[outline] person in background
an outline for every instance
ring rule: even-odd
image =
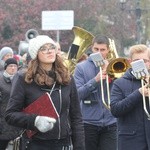
[[[89,46],[86,51],[85,54],[86,52],[87,56],[91,56],[89,55],[92,54],[92,49],[91,51],[92,47],[90,46]]]
[[[96,67],[94,63],[89,54],[89,56],[86,60],[79,63],[76,66],[74,73],[75,82],[78,90],[79,96],[81,103],[81,108],[84,122],[85,136],[85,140],[86,150],[116,150],[116,138],[117,140],[116,131],[116,120],[112,115],[110,111],[106,108],[102,102],[100,83],[101,82],[100,77],[100,71],[99,67]],[[105,60],[109,52],[109,41],[107,37],[105,36],[97,35],[93,40],[91,49],[93,54],[94,53],[101,53],[101,54]],[[106,68],[108,63],[106,59],[106,63],[102,68],[102,74],[104,91],[105,99],[107,99],[106,80]],[[110,89],[112,85],[112,81],[110,84]]]
[[[9,58],[13,58],[13,56],[14,52],[13,52],[12,48],[8,47],[3,47],[0,51],[0,71],[4,69],[4,65],[5,61]]]
[[[78,60],[77,63],[81,62],[87,59],[88,57],[89,56],[85,53],[84,52]]]
[[[59,42],[56,42],[57,52],[57,54],[60,58],[61,56],[64,62],[67,58],[67,53],[62,51],[61,46]]]
[[[78,95],[74,79],[69,73],[68,69],[64,66],[62,58],[57,56],[57,48],[55,43],[52,39],[45,35],[39,35],[29,41],[29,53],[32,58],[28,66],[27,71],[23,72],[18,72],[15,76],[13,80],[13,84],[9,101],[5,115],[6,121],[11,125],[29,130],[38,132],[32,136],[32,139],[27,138],[26,132],[23,134],[21,146],[22,150],[60,150],[71,150],[72,145],[74,150],[85,150],[84,135],[84,130]],[[51,98],[57,111],[60,117],[57,119],[45,116],[40,116],[37,114],[26,114],[21,111],[28,106],[41,96],[47,92],[51,93]]]
[[[60,57],[62,54],[61,47],[59,42],[56,42],[57,52],[57,53]]]
[[[20,69],[23,65],[24,67],[24,63],[23,56],[19,55],[20,54],[15,54],[14,56],[13,54],[13,59],[14,57],[17,61],[18,65],[18,69]]]
[[[5,150],[9,142],[10,141],[16,138],[19,134],[19,130],[16,128],[7,124],[5,120],[4,113],[6,109],[7,104],[10,96],[10,93],[12,85],[12,80],[17,71],[18,67],[17,61],[13,58],[10,58],[6,60],[4,64],[4,71],[0,73],[0,150]]]
[[[129,68],[121,78],[115,80],[112,88],[111,95],[111,111],[113,115],[117,118],[118,130],[118,150],[150,150],[150,121],[147,117],[143,107],[143,97],[141,84],[141,80],[136,78],[132,69],[133,68]],[[150,50],[147,46],[142,44],[138,44],[138,45],[131,46],[129,50],[129,56],[130,62],[133,62],[137,60],[143,59],[146,66],[149,71],[150,67]],[[146,97],[146,104],[148,101],[148,89],[146,84],[143,88],[144,88],[144,92]],[[150,107],[147,104],[148,108]],[[150,111],[150,109],[147,110]]]

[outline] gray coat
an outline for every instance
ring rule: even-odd
[[[8,125],[5,120],[4,115],[6,108],[10,95],[11,86],[11,82],[10,79],[7,78],[3,76],[3,72],[0,72],[0,141],[2,138],[2,140],[6,139],[4,140],[11,140],[15,138],[18,134],[18,130],[19,132],[18,128]]]

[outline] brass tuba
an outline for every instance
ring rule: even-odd
[[[85,52],[87,49],[92,43],[92,41],[94,37],[93,35],[84,29],[76,26],[75,25],[72,29],[72,30],[74,33],[75,37],[73,42],[68,52],[67,57],[64,62],[65,64],[69,69],[71,73],[72,74],[73,74],[75,67],[77,63],[80,58]]]

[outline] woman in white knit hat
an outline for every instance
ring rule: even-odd
[[[74,150],[84,150],[84,132],[78,96],[77,91],[73,77],[69,73],[68,69],[64,65],[62,59],[57,53],[56,43],[52,39],[45,35],[39,35],[29,41],[29,53],[32,59],[29,64],[26,72],[16,74],[13,80],[11,95],[9,101],[5,115],[6,121],[11,125],[23,128],[29,131],[34,131],[35,134],[30,138],[28,138],[26,132],[23,134],[21,146],[22,150],[69,150],[73,147]],[[51,117],[41,116],[37,114],[27,114],[21,111],[28,106],[45,93],[45,91],[49,93],[59,115],[59,118],[55,119]]]

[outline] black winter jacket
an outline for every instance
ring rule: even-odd
[[[53,91],[52,92],[51,97],[54,104],[58,112],[60,117],[55,124],[53,129],[45,133],[41,133],[39,132],[33,136],[33,141],[35,137],[36,138],[44,140],[61,139],[71,137],[73,142],[74,150],[84,150],[84,135],[82,119],[77,91],[75,85],[74,80],[72,77],[70,84],[65,86],[56,84]],[[11,94],[9,102],[7,108],[5,117],[7,122],[12,125],[13,125],[26,129],[32,130],[36,130],[37,131],[36,127],[34,126],[34,122],[37,115],[33,114],[34,115],[28,115],[22,112],[23,108],[27,107],[30,104],[43,94],[46,92],[50,92],[51,88],[49,88],[45,86],[40,86],[33,82],[31,84],[27,84],[24,80],[24,74],[22,73],[17,73],[14,78],[13,81]]]
[[[141,80],[136,79],[131,72],[131,68],[127,70],[123,77],[120,78],[115,80],[112,88],[111,95],[111,111],[114,116],[117,117],[118,131],[118,150],[150,150],[150,119],[149,121],[143,108],[143,98],[138,89],[141,87]],[[149,105],[147,108],[149,112]]]

